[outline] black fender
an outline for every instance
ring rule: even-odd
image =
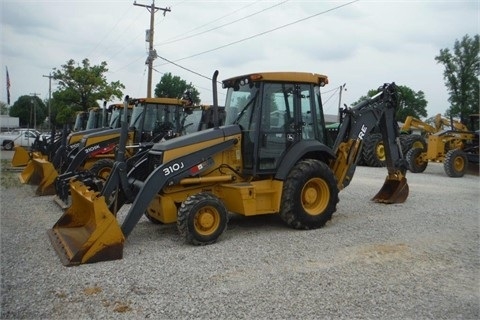
[[[313,158],[321,160],[328,163],[327,161],[336,157],[335,154],[331,148],[320,142],[315,140],[305,140],[299,142],[292,146],[292,148],[288,150],[285,157],[282,160],[275,175],[275,179],[280,180],[285,180],[292,167],[301,159],[306,158]]]

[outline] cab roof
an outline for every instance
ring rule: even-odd
[[[322,86],[328,84],[328,77],[325,75],[315,73],[299,72],[258,72],[230,78],[223,81],[224,86],[229,87],[233,86],[234,84],[246,79],[253,82],[263,81],[286,82],[310,83]]]

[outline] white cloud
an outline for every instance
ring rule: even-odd
[[[316,72],[328,75],[330,80],[329,90],[346,83],[348,88],[343,97],[344,103],[352,103],[369,90],[391,81],[407,86],[416,91],[423,90],[429,103],[427,109],[429,115],[445,111],[448,106],[448,97],[443,78],[443,67],[435,62],[434,58],[442,48],[452,47],[456,39],[479,33],[479,1],[360,1],[347,5],[348,1],[187,1],[156,1],[155,6],[172,9],[164,15],[159,10],[155,15],[155,48],[160,56],[173,61],[186,57],[195,56],[176,63],[209,78],[217,68],[220,72],[220,79],[251,72],[280,70]],[[133,5],[133,1],[58,1],[52,0],[34,1],[2,0],[1,5],[1,45],[2,67],[7,66],[10,74],[12,103],[21,95],[37,92],[45,99],[48,95],[48,79],[43,76],[72,59],[79,62],[87,57],[93,65],[106,60],[110,71],[107,76],[109,81],[120,81],[126,85],[125,94],[138,97],[146,94],[147,72],[145,64],[148,45],[145,41],[145,31],[149,26],[150,13],[144,8]],[[154,85],[159,81],[162,73],[171,72],[196,86],[204,103],[211,103],[211,81],[157,58],[155,62]],[[335,114],[337,102],[331,100],[327,111]],[[6,89],[0,90],[0,100],[6,101]],[[5,89],[5,76],[1,76],[0,86]],[[216,51],[199,54],[222,46]],[[336,10],[330,10],[341,5],[345,6]],[[147,5],[151,2],[137,1]]]

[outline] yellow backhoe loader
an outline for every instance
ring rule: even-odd
[[[381,203],[400,203],[406,200],[409,191],[405,176],[406,168],[397,140],[400,131],[394,116],[398,103],[395,83],[381,86],[379,93],[354,107],[343,110],[341,125],[333,149],[326,145],[327,134],[320,91],[328,82],[327,76],[312,73],[290,72],[268,72],[244,75],[224,80],[223,85],[227,90],[225,108],[227,120],[224,126],[219,126],[216,115],[213,128],[157,143],[149,150],[148,155],[137,162],[128,174],[124,183],[116,184],[112,192],[106,190],[113,172],[109,177],[101,193],[90,190],[78,181],[70,181],[72,204],[48,232],[52,244],[64,265],[68,266],[122,258],[124,242],[142,216],[146,213],[152,221],[163,223],[175,223],[186,242],[196,245],[205,245],[215,242],[226,229],[230,214],[249,216],[271,214],[278,214],[288,226],[298,229],[313,229],[323,227],[336,210],[339,191],[348,186],[354,174],[358,158],[362,148],[362,140],[377,124],[381,130],[387,157],[387,176],[382,187],[372,200]],[[117,219],[115,210],[131,199],[132,203],[122,224]],[[218,71],[212,78],[214,107],[218,107],[216,86]]]
[[[58,149],[62,142],[61,134],[66,136],[68,133],[68,127],[64,125],[64,129],[60,135],[56,135],[56,128],[53,126],[49,139],[43,139],[43,136],[39,136],[33,144],[28,149],[23,147],[16,147],[15,152],[12,158],[11,165],[14,167],[20,167],[27,166],[30,161],[35,158],[37,159],[52,160],[54,155],[54,151]],[[83,111],[77,111],[74,126],[72,131],[76,133],[84,132],[96,128],[105,127],[105,126],[89,120],[92,114],[99,112],[100,108],[91,108],[89,112]]]
[[[67,161],[69,156],[76,154],[81,139],[86,135],[105,130],[115,128],[119,128],[121,124],[120,120],[123,113],[123,104],[112,104],[102,110],[99,108],[91,108],[89,111],[89,116],[86,122],[86,129],[82,131],[74,131],[68,134],[68,129],[65,125],[60,137],[56,137],[53,130],[51,136],[56,138],[52,141],[46,141],[37,143],[32,153],[25,150],[16,150],[15,157],[18,151],[17,165],[24,161],[26,166],[19,177],[21,182],[30,184],[37,185],[42,181],[42,177],[49,175],[49,170],[54,169],[60,171]],[[106,127],[101,119],[109,119],[109,123]],[[128,117],[130,117],[133,107],[129,105],[128,112]]]
[[[108,159],[113,160],[115,157],[115,150],[120,138],[121,128],[109,129],[89,134],[83,136],[76,150],[69,153],[67,159],[58,171],[52,164],[46,161],[38,160],[31,161],[35,167],[35,172],[39,173],[39,183],[36,191],[37,195],[51,195],[68,191],[68,180],[75,176],[79,171],[91,169],[99,160]],[[175,120],[178,115],[178,111],[183,109],[186,102],[185,100],[169,98],[147,98],[143,99],[135,99],[129,102],[134,106],[132,110],[128,136],[128,143],[133,146],[137,145],[141,142],[153,141],[170,135],[174,136],[177,135]],[[127,158],[136,153],[137,149],[135,146],[127,150],[126,155]],[[62,183],[67,180],[67,187],[64,188]]]
[[[207,106],[193,105],[189,99],[155,98],[129,100],[135,105],[133,114],[130,124],[125,121],[120,131],[116,130],[94,135],[88,135],[82,140],[84,152],[77,153],[70,162],[65,172],[57,176],[54,181],[56,195],[55,200],[63,209],[69,206],[69,183],[71,179],[76,179],[96,190],[101,190],[101,187],[114,167],[114,161],[122,161],[126,162],[122,172],[128,169],[151,148],[155,142],[166,140],[186,134],[188,128],[198,123],[198,130],[202,130],[202,125],[208,125],[203,122],[209,120],[205,117],[210,113]],[[116,156],[110,153],[99,154],[97,150],[105,150],[112,142],[112,138],[114,143]],[[48,185],[52,179],[45,180],[41,185]],[[199,113],[202,114],[196,119],[191,119]]]

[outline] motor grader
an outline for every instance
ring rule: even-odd
[[[463,177],[467,170],[469,162],[475,163],[479,164],[479,135],[478,131],[470,131],[464,124],[458,123],[456,125],[452,124],[450,129],[442,130],[428,136],[428,141],[426,149],[417,148],[413,148],[408,151],[405,157],[409,167],[409,170],[413,173],[423,173],[428,166],[428,162],[439,162],[443,163],[445,173],[450,177]],[[478,114],[471,116],[471,124],[478,123]]]
[[[128,185],[120,184],[112,193],[94,192],[77,181],[70,181],[72,204],[48,232],[52,244],[64,265],[68,266],[122,258],[124,242],[145,212],[152,221],[160,223],[175,223],[186,242],[196,245],[204,245],[214,243],[226,229],[230,214],[249,216],[271,214],[278,214],[287,225],[296,229],[314,229],[324,226],[336,210],[339,191],[348,186],[354,174],[358,158],[362,148],[362,139],[376,125],[380,127],[386,150],[387,176],[382,187],[372,200],[381,203],[403,203],[408,196],[408,185],[405,177],[406,167],[396,140],[400,132],[394,115],[398,103],[395,83],[382,85],[378,94],[343,112],[341,125],[333,149],[326,145],[327,134],[320,91],[328,82],[327,76],[313,73],[291,72],[267,72],[244,75],[224,80],[223,85],[227,90],[225,106],[227,120],[224,126],[218,126],[217,119],[213,128],[157,143],[150,149],[147,156],[138,161],[128,174]],[[119,195],[133,195],[133,201],[121,225],[111,208],[121,206],[126,198]],[[218,106],[216,90],[217,71],[213,77],[214,106]]]
[[[403,124],[400,128],[401,137],[399,137],[404,157],[410,149],[414,148],[427,149],[427,143],[429,135],[439,132],[448,128],[453,128],[451,130],[468,131],[467,127],[459,121],[452,119],[447,119],[441,116],[441,114],[438,114],[433,117],[424,121],[421,120],[412,116],[407,116]],[[385,149],[383,145],[381,133],[374,129],[374,132],[366,136],[364,140],[364,145],[361,159],[361,163],[372,167],[381,167],[385,165]],[[421,131],[421,134],[416,134],[412,133],[412,128]]]
[[[88,129],[81,131],[75,131],[68,133],[68,126],[64,125],[62,134],[56,139],[39,146],[40,150],[36,150],[28,151],[24,149],[17,149],[12,160],[19,167],[21,163],[26,166],[19,176],[21,183],[39,185],[43,179],[53,167],[56,171],[61,171],[70,157],[78,152],[78,147],[82,138],[87,135],[109,129],[115,128],[119,128],[121,123],[120,119],[124,111],[123,104],[110,104],[104,112],[98,108],[94,108],[89,110]],[[94,126],[104,123],[96,120],[103,116],[98,115],[101,113],[107,113],[110,120],[108,126],[98,127]],[[129,119],[133,106],[129,106],[127,114]],[[55,136],[52,131],[52,137]]]

